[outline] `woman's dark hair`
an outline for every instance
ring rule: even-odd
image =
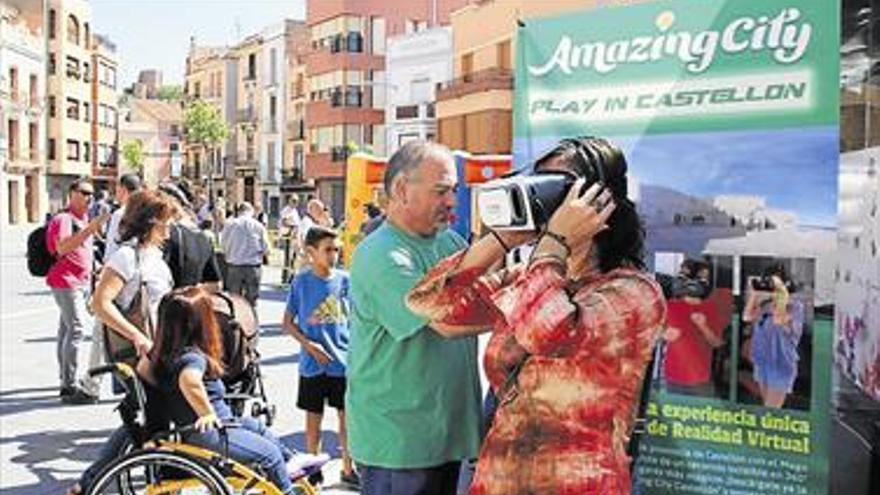
[[[130,173],[120,176],[118,183],[131,194],[141,189],[142,185],[142,182],[140,178],[137,174]]]
[[[579,176],[595,178],[594,167],[598,167],[606,187],[612,192],[616,207],[607,223],[609,228],[597,234],[595,238],[600,271],[607,272],[616,268],[625,267],[644,269],[644,245],[645,231],[635,205],[627,196],[627,163],[624,155],[620,149],[605,139],[591,137],[583,137],[575,139],[565,139],[535,162],[536,170],[552,160],[560,161]]]
[[[150,237],[158,226],[171,221],[175,213],[175,208],[171,199],[164,193],[151,190],[141,190],[131,195],[120,224],[120,231],[119,242],[125,242],[133,238],[142,244]]]
[[[777,276],[787,285],[791,284],[792,281],[787,271],[783,262],[779,261],[774,261],[773,263],[766,267],[763,271],[762,275],[765,277]]]
[[[223,344],[219,326],[214,314],[210,293],[196,286],[174,289],[164,296],[159,304],[156,339],[150,353],[150,358],[153,363],[157,376],[165,377],[174,372],[174,363],[186,350],[195,348],[203,353],[208,364],[207,375],[215,379],[223,376]]]

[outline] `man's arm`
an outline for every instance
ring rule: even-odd
[[[89,237],[99,232],[101,227],[109,218],[109,214],[105,213],[89,222],[85,229],[79,231],[71,235],[63,236],[64,231],[59,232],[59,238],[55,247],[56,254],[59,256],[64,256],[78,248],[87,241]],[[73,219],[69,218],[70,230],[72,230],[73,224]]]

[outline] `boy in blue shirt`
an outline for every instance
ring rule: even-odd
[[[343,467],[342,482],[352,485],[359,485],[359,479],[353,468],[347,443],[344,408],[346,359],[349,339],[349,318],[350,310],[349,275],[345,270],[336,269],[340,248],[337,232],[321,226],[313,226],[305,237],[305,251],[310,260],[310,266],[297,274],[291,283],[283,324],[285,328],[301,345],[297,407],[306,411],[306,448],[308,452],[316,454],[319,448],[321,424],[325,402],[338,411],[338,433],[342,454]]]

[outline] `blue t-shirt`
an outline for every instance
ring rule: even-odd
[[[299,361],[299,374],[304,377],[311,377],[323,374],[336,377],[345,376],[345,372],[349,341],[350,290],[349,276],[346,271],[333,269],[328,279],[320,278],[311,270],[305,270],[296,275],[290,287],[286,309],[306,337],[310,340],[321,345],[333,360],[325,366],[320,365],[312,356],[305,352],[301,353]]]
[[[202,352],[196,349],[187,349],[174,363],[170,375],[170,379],[165,385],[171,396],[169,411],[171,419],[180,427],[193,424],[198,417],[186,400],[179,387],[179,376],[184,370],[189,368],[197,370],[203,373],[203,382],[210,402],[218,418],[222,421],[229,421],[233,419],[233,414],[225,399],[225,388],[221,379],[207,377],[207,361]]]

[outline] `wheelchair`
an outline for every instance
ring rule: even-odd
[[[229,457],[226,444],[220,453],[184,443],[181,436],[192,429],[191,425],[150,434],[148,426],[146,392],[143,384],[132,367],[122,363],[114,363],[89,370],[91,374],[114,373],[126,389],[125,397],[117,408],[130,437],[129,451],[104,467],[84,493],[88,495],[108,494],[135,495],[283,495],[281,491],[260,472],[259,467],[245,465]],[[319,471],[322,466],[316,465],[299,474],[294,481],[296,495],[319,495],[319,488],[308,480]],[[225,429],[236,425],[225,425],[220,429],[221,440],[226,438]]]

